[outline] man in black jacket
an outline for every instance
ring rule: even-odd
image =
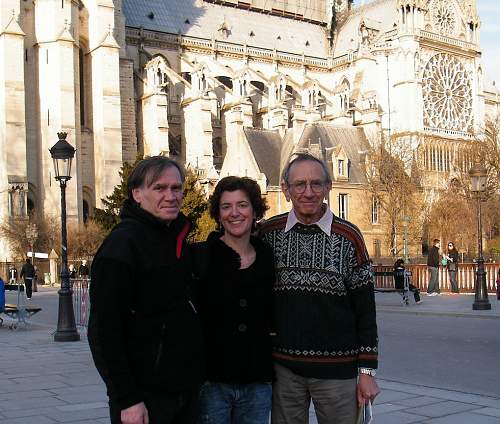
[[[20,277],[24,279],[24,282],[26,290],[26,296],[28,300],[30,300],[32,296],[33,281],[35,274],[35,270],[30,258],[27,258],[26,261],[21,270]]]
[[[112,423],[145,424],[194,423],[198,390],[203,378],[203,366],[201,329],[196,310],[189,296],[190,271],[187,263],[185,239],[190,229],[189,221],[179,212],[182,204],[184,173],[177,163],[165,157],[152,157],[139,162],[128,179],[128,197],[121,212],[121,221],[112,231],[100,247],[92,263],[90,296],[91,304],[88,337],[95,364],[107,387]]]
[[[429,296],[436,296],[440,295],[439,280],[439,259],[440,239],[433,239],[433,246],[429,252],[427,263],[430,274],[430,279],[427,292]]]

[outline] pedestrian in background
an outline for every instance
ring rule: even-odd
[[[262,218],[267,207],[257,182],[249,178],[230,176],[219,181],[210,200],[210,215],[220,226],[220,231],[211,232],[206,242],[192,245],[199,282],[199,307],[204,330],[207,373],[207,380],[201,389],[200,402],[199,424],[268,424],[271,409],[273,372],[271,340],[273,289],[275,277],[273,251],[265,242],[251,235],[256,221]]]
[[[32,297],[33,280],[35,276],[35,270],[31,262],[31,258],[26,258],[26,261],[21,270],[20,277],[24,279],[24,281],[26,292],[26,296],[29,301]]]
[[[14,265],[10,265],[9,268],[8,277],[9,275],[9,284],[17,284],[18,272]]]
[[[79,277],[82,278],[88,278],[89,272],[89,268],[86,260],[82,260],[82,262],[79,267],[78,272]]]
[[[457,282],[457,274],[459,258],[459,253],[455,246],[453,242],[448,242],[448,246],[447,253],[443,253],[443,258],[447,260],[446,265],[448,271],[449,281],[450,279],[451,290],[453,294],[458,294],[459,290]]]
[[[76,278],[77,274],[75,269],[74,264],[70,264],[69,267],[68,272],[69,270],[69,275],[70,279],[72,279]]]
[[[433,239],[433,245],[429,252],[427,262],[428,269],[430,273],[430,280],[428,285],[427,294],[430,296],[436,296],[440,295],[439,280],[439,275],[440,255],[439,251],[440,247],[440,239]]]
[[[405,268],[403,259],[398,259],[394,265],[394,272],[395,288],[399,290],[404,289],[404,278],[410,278],[411,274]],[[422,303],[420,296],[420,292],[418,288],[409,282],[408,285],[409,290],[413,293],[415,302],[418,304]]]

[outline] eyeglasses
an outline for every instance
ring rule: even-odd
[[[448,244],[448,247],[453,247],[453,244]]]
[[[295,192],[299,194],[301,194],[305,192],[307,186],[310,185],[309,186],[314,193],[318,194],[322,193],[325,183],[322,181],[312,181],[308,183],[304,181],[297,181],[299,182],[291,183],[289,184],[289,188],[293,190]]]

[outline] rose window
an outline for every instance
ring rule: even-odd
[[[435,29],[442,35],[452,36],[455,32],[457,25],[457,21],[455,11],[453,5],[451,5],[449,1],[443,0],[436,0],[433,4],[432,11],[433,9],[432,16]]]
[[[473,99],[471,85],[471,80],[463,64],[453,57],[447,54],[442,53],[434,56],[430,59],[425,68],[423,76],[424,122],[425,127],[467,132],[471,129],[473,112]]]

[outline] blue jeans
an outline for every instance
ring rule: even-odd
[[[200,393],[200,407],[199,411],[198,424],[268,424],[271,406],[272,396],[272,383],[232,384],[206,382],[202,387]]]

